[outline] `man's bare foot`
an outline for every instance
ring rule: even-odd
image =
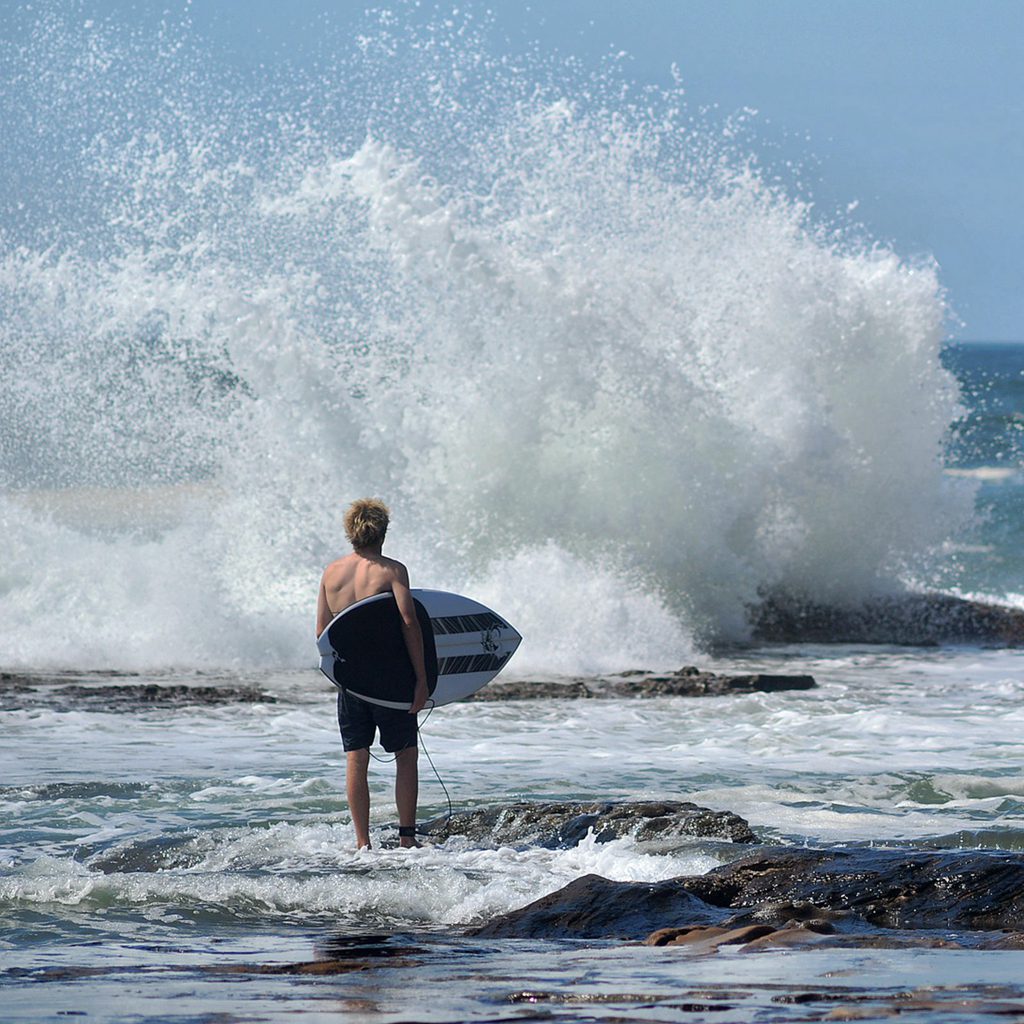
[[[406,837],[401,837],[399,841],[400,848],[412,848],[417,849],[422,848],[422,844],[414,838]]]
[[[421,844],[416,839],[416,825],[403,825],[398,827],[399,841],[400,848],[421,848]]]

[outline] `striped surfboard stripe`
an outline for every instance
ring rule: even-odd
[[[449,657],[442,657],[438,659],[438,675],[453,675],[465,673],[484,672],[498,672],[510,655],[506,653],[498,655],[490,654],[465,655]]]
[[[444,635],[484,632],[490,629],[499,628],[509,628],[507,624],[494,613],[489,612],[485,614],[460,615],[432,618],[431,623],[435,636]]]

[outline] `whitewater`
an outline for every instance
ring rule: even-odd
[[[942,452],[958,408],[958,384],[938,359],[948,312],[934,265],[912,262],[817,217],[758,165],[740,125],[701,126],[672,93],[619,97],[625,82],[546,65],[528,70],[481,53],[461,39],[380,34],[331,69],[336,91],[314,103],[302,79],[243,91],[206,69],[181,26],[152,53],[128,32],[96,23],[84,32],[53,17],[21,54],[12,130],[38,131],[12,160],[28,181],[6,200],[0,278],[5,364],[0,401],[5,427],[0,483],[10,555],[0,573],[0,616],[8,665],[143,667],[307,664],[316,574],[341,547],[340,512],[346,499],[378,493],[395,509],[390,548],[412,566],[416,584],[473,593],[518,623],[527,637],[517,663],[525,671],[584,672],[674,664],[712,642],[745,639],[748,606],[773,589],[837,603],[928,581],[938,549],[972,517],[974,481],[943,475]],[[62,608],[60,638],[36,629],[42,609]],[[54,186],[32,159],[66,168],[65,191]],[[568,649],[560,622],[576,619]],[[402,108],[381,109],[393,91]]]
[[[1020,654],[970,646],[764,645],[751,638],[750,609],[778,594],[838,608],[905,591],[936,590],[1024,607],[1023,350],[950,345],[951,305],[935,262],[875,241],[847,217],[820,211],[795,169],[762,157],[756,117],[690,111],[683,92],[634,85],[617,64],[493,54],[485,17],[369,15],[358,38],[326,34],[319,63],[241,73],[193,31],[186,12],[133,26],[76,4],[12,9],[19,41],[0,44],[0,482],[0,984],[6,1020],[57,1021],[74,1012],[111,1020],[414,1020],[580,1019],[773,1020],[796,1020],[804,990],[872,998],[923,986],[954,997],[1022,999],[1020,952],[914,949],[729,952],[703,958],[611,942],[470,939],[462,931],[589,874],[642,883],[706,872],[744,852],[718,840],[643,843],[631,836],[562,849],[448,838],[407,854],[393,849],[392,766],[371,765],[375,853],[354,852],[330,685],[315,673],[314,616],[319,572],[344,549],[340,514],[353,497],[380,495],[393,509],[386,551],[410,565],[413,586],[456,590],[494,607],[525,635],[503,679],[568,681],[697,665],[719,672],[813,674],[818,689],[722,697],[494,702],[438,708],[423,725],[420,820],[521,800],[687,800],[743,816],[765,846],[1019,851],[1024,848]],[[351,955],[367,958],[358,974],[300,977],[288,965]]]

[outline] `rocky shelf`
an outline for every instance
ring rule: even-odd
[[[937,593],[894,594],[871,599],[846,607],[827,605],[782,594],[772,594],[748,610],[753,640],[789,643],[853,643],[928,646],[939,644],[977,644],[1007,647],[1024,647],[1024,610]]]
[[[439,818],[425,823],[420,830],[439,842],[455,835],[493,846],[526,845],[553,848],[574,847],[592,831],[597,843],[628,836],[640,841],[667,841],[700,838],[741,844],[756,843],[756,838],[746,821],[729,811],[716,811],[685,801],[631,801],[545,802],[524,801],[458,812],[449,818]]]
[[[656,883],[616,882],[589,874],[530,904],[470,930],[469,934],[487,937],[542,938],[615,938],[645,941],[653,945],[685,945],[710,951],[723,945],[811,944],[900,946],[913,945],[1015,949],[1024,948],[1024,855],[999,851],[904,850],[871,848],[813,849],[765,848],[700,876],[683,876]]]
[[[52,678],[0,673],[0,710],[7,711],[33,707],[71,708],[75,707],[114,712],[124,712],[153,707],[266,703],[276,703],[276,698],[254,687],[234,685],[198,685],[143,683],[67,683],[56,677]]]
[[[660,675],[641,672],[626,673],[618,677],[602,679],[577,679],[567,682],[533,681],[495,682],[478,691],[467,700],[479,702],[511,701],[537,699],[603,699],[672,696],[699,697],[814,689],[817,684],[811,675],[784,675],[759,673],[739,675],[728,675],[705,671],[693,666],[686,666],[673,673]]]

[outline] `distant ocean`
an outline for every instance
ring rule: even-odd
[[[431,714],[422,736],[457,809],[523,800],[682,798],[745,816],[763,843],[1024,848],[1024,673],[1019,652],[977,647],[751,646],[746,612],[767,593],[791,593],[840,607],[909,590],[934,590],[1024,607],[1024,344],[950,343],[940,270],[863,241],[857,225],[825,224],[750,157],[755,139],[690,118],[677,95],[643,93],[611,72],[490,58],[470,31],[379,26],[313,77],[233,79],[178,25],[153,42],[121,26],[20,12],[31,23],[25,47],[7,51],[0,110],[10,191],[0,198],[0,524],[0,1001],[5,1021],[112,1020],[469,1020],[556,1019],[610,1019],[726,1019],[669,1005],[674,993],[745,988],[744,1019],[798,1020],[779,994],[822,985],[878,993],[924,984],[1021,1000],[1022,952],[864,949],[689,958],[616,943],[472,941],[460,931],[590,873],[645,882],[709,870],[740,852],[698,838],[665,850],[626,838],[557,850],[453,840],[415,852],[354,853],[330,686],[315,672],[312,630],[317,573],[342,547],[340,508],[353,497],[378,493],[393,506],[388,551],[410,563],[414,584],[462,591],[493,605],[525,634],[509,678],[571,680],[699,665],[722,671],[813,673],[819,689],[713,698],[460,704]],[[381,964],[347,976],[254,972],[355,947]],[[390,839],[392,768],[372,765],[375,838]],[[423,761],[421,819],[446,813],[449,801]]]
[[[998,344],[975,342],[950,345],[943,353],[943,362],[956,376],[961,385],[964,413],[956,420],[954,439],[945,456],[946,473],[979,482],[976,498],[977,520],[973,529],[962,542],[951,565],[946,568],[943,579],[952,587],[992,596],[1019,606],[1024,598],[1024,343]]]

